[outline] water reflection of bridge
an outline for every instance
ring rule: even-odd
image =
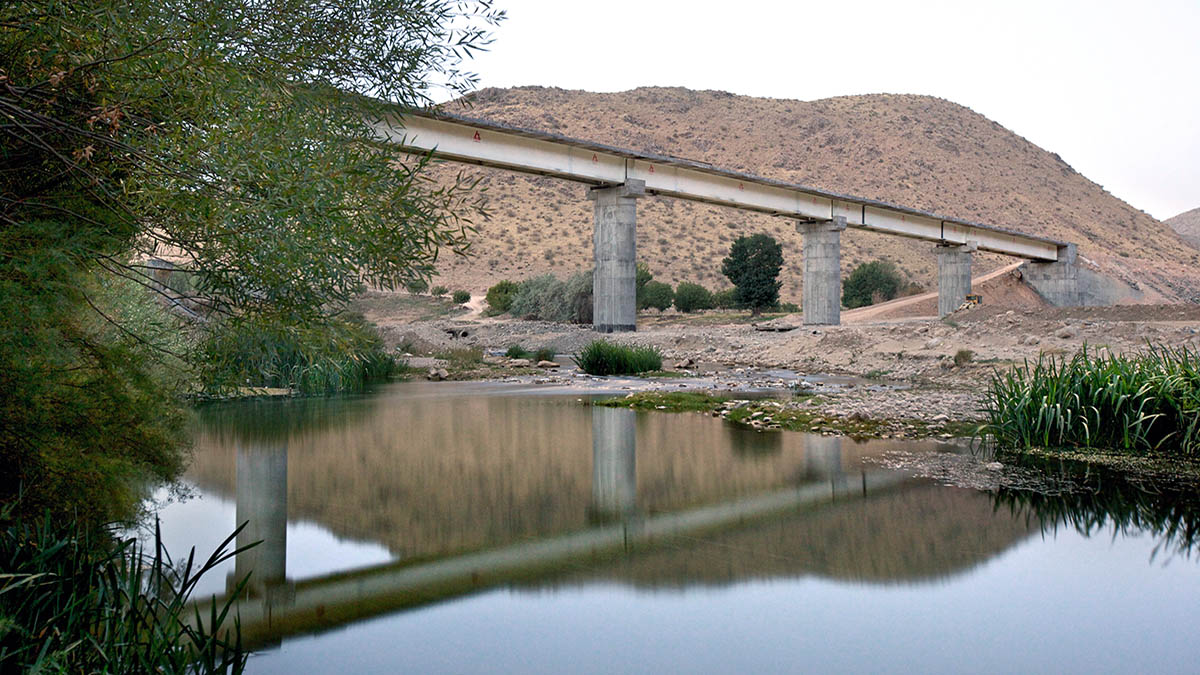
[[[649,587],[725,583],[751,578],[815,575],[882,582],[913,582],[948,575],[968,568],[1010,546],[1029,531],[1021,521],[994,518],[987,496],[914,482],[887,471],[856,469],[843,460],[843,444],[854,444],[837,437],[806,436],[800,470],[784,485],[756,491],[753,495],[719,499],[653,512],[638,502],[637,412],[610,408],[581,408],[592,428],[590,498],[577,527],[534,538],[509,539],[468,552],[432,555],[304,580],[287,579],[286,536],[289,488],[289,435],[261,434],[235,441],[237,520],[248,524],[238,543],[264,542],[237,557],[235,577],[253,571],[249,594],[239,605],[244,638],[253,645],[501,585],[558,584],[610,577]],[[712,546],[724,553],[715,565]]]

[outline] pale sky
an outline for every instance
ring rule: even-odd
[[[480,87],[536,85],[604,92],[621,91],[642,86],[679,86],[755,96],[805,100],[866,93],[904,93],[934,95],[965,105],[1049,150],[1118,197],[1156,217],[1167,218],[1200,205],[1200,0],[1041,0],[903,2],[896,0],[830,0],[823,2],[604,0],[495,0],[509,12],[491,49],[468,65],[481,76]]]

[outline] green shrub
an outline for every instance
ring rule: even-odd
[[[509,358],[515,358],[528,359],[532,361],[548,361],[552,360],[556,354],[556,348],[552,346],[543,346],[532,352],[523,348],[518,344],[514,344],[509,346],[505,354]]]
[[[637,293],[637,297],[640,299],[643,290],[646,284],[653,280],[653,275],[646,264],[641,262],[636,264],[636,268],[635,285]]]
[[[509,311],[514,316],[526,319],[560,322],[568,322],[570,315],[570,309],[566,284],[549,273],[522,281],[514,297]]]
[[[499,313],[504,313],[510,310],[513,300],[519,289],[519,285],[515,282],[508,280],[502,280],[488,289],[485,299],[490,308]]]
[[[423,294],[429,287],[429,283],[423,279],[418,278],[416,279],[412,279],[405,283],[406,290],[413,294]]]
[[[902,283],[901,275],[895,265],[889,261],[872,261],[860,265],[852,271],[843,284],[842,305],[851,309],[894,299],[899,293]]]
[[[736,298],[736,289],[730,288],[718,291],[713,294],[713,304],[715,308],[727,310],[732,309],[741,309]]]
[[[972,361],[974,357],[974,351],[967,349],[960,349],[955,354],[953,360],[956,366],[961,367]]]
[[[387,379],[396,372],[397,364],[393,356],[385,351],[377,329],[360,316],[347,314],[342,319],[302,327],[286,326],[264,327],[232,321],[226,329],[215,333],[202,346],[204,356],[203,387],[206,393],[221,395],[241,387],[278,387],[294,389],[303,394],[320,394],[361,391],[371,382]]]
[[[10,520],[10,509],[0,515],[0,560],[4,560],[0,593],[0,665],[5,672],[128,673],[243,672],[248,654],[240,646],[239,630],[228,610],[244,584],[223,605],[215,604],[211,613],[197,623],[188,602],[200,578],[234,556],[229,547],[237,533],[230,535],[206,561],[172,561],[163,546],[157,529],[153,551],[146,550],[133,538],[113,544],[111,531],[93,535],[46,515],[31,525],[20,519]]]
[[[509,312],[518,317],[544,321],[580,323],[590,324],[592,319],[592,273],[579,273],[574,275],[565,282],[557,279],[553,274],[547,274],[522,281],[513,299]]]
[[[471,301],[471,295],[469,291],[463,290],[455,290],[452,295],[452,301],[457,304],[465,304]]]
[[[680,282],[675,292],[674,299],[675,307],[680,311],[686,313],[700,310],[711,309],[714,305],[713,294],[701,285],[689,282]]]
[[[778,279],[783,264],[782,247],[774,238],[765,234],[740,237],[731,244],[730,254],[722,261],[722,272],[735,287],[735,296],[739,305],[750,309],[755,315],[778,302],[781,283]]]
[[[592,342],[583,349],[576,361],[581,369],[592,375],[606,375],[637,374],[662,369],[662,355],[654,347],[640,347],[636,348],[598,340]]]
[[[438,285],[430,288],[430,293],[432,296],[439,297],[445,296],[448,292],[448,288],[442,285]]]
[[[796,313],[801,311],[800,306],[794,303],[788,302],[782,302],[777,305],[775,309],[781,312],[792,313]]]
[[[566,293],[568,305],[569,320],[573,323],[590,325],[593,320],[593,287],[594,275],[592,271],[577,273],[566,281]]]
[[[654,308],[658,309],[662,311],[667,309],[671,306],[674,299],[674,292],[670,285],[663,282],[651,281],[645,285],[642,298],[639,304],[639,309]]]
[[[1186,347],[1151,346],[1147,351],[1131,356],[1094,356],[1086,348],[1068,360],[1043,355],[1036,361],[993,376],[986,395],[984,408],[988,421],[982,431],[991,434],[1002,448],[1042,448],[1080,447],[1140,452],[1157,452],[1194,456],[1200,452],[1200,355]]]
[[[481,348],[475,347],[464,347],[460,348],[453,348],[440,351],[435,354],[435,358],[447,361],[452,365],[463,366],[467,366],[482,363],[483,359],[483,353]]]

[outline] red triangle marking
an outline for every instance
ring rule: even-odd
[[[473,136],[473,140],[476,142],[480,142],[481,140],[480,132],[476,131]]]
[[[598,158],[596,154],[594,152],[592,159],[592,160],[594,163],[598,162]]]

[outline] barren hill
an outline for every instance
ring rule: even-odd
[[[678,88],[643,88],[617,93],[594,93],[537,87],[485,89],[472,96],[468,109],[449,104],[456,113],[633,149],[709,162],[721,167],[890,202],[1079,243],[1080,253],[1108,275],[1134,283],[1145,301],[1182,299],[1200,295],[1200,257],[1171,228],[1115,197],[1068,166],[1062,159],[963,106],[928,96],[878,94],[805,101],[756,98]],[[479,292],[502,277],[517,280],[548,271],[564,276],[591,268],[591,208],[581,184],[468,167],[489,191],[492,217],[481,226],[473,258],[442,260],[440,284]],[[728,287],[718,268],[732,241],[742,233],[769,232],[784,243],[784,298],[800,298],[801,238],[790,220],[657,197],[639,201],[638,254],[663,281],[697,281],[713,288]],[[843,234],[843,271],[871,259],[893,259],[910,278],[931,290],[937,265],[929,244],[855,230]],[[977,256],[977,274],[1009,260],[999,255]],[[447,176],[464,168],[448,164],[437,169]]]
[[[1200,208],[1196,208],[1163,221],[1168,225],[1186,241],[1190,243],[1195,247],[1200,248]]]

